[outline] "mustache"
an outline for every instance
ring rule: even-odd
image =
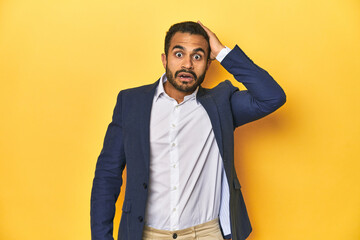
[[[189,73],[193,75],[194,79],[197,79],[197,77],[196,73],[190,70],[182,69],[175,72],[175,79],[178,75],[179,74],[184,72],[185,73]]]

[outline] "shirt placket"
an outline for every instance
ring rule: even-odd
[[[170,117],[169,135],[170,151],[170,160],[169,164],[170,170],[170,212],[171,210],[170,219],[170,224],[171,230],[176,230],[179,226],[179,167],[179,157],[178,140],[177,138],[179,129],[178,127],[180,110],[181,106],[175,103],[172,113]]]

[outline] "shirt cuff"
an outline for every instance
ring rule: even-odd
[[[222,49],[216,57],[217,60],[221,63],[221,62],[231,50],[231,49],[225,46],[226,47]]]

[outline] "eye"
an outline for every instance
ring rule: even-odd
[[[201,55],[197,54],[195,54],[194,57],[195,60],[200,60],[201,59]]]
[[[175,55],[175,56],[179,58],[183,56],[184,55],[180,52],[176,52]]]

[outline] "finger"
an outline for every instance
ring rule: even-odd
[[[202,21],[198,20],[197,23],[201,25],[203,27],[205,26],[200,22]]]
[[[205,26],[199,21],[196,22],[199,23],[208,34],[213,32],[209,31],[211,30],[209,29]]]

